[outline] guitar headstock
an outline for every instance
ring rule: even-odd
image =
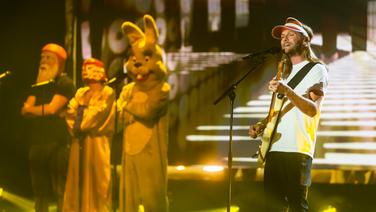
[[[280,61],[278,65],[278,69],[276,77],[277,80],[280,80],[285,71],[285,70],[287,67],[289,58],[288,57],[286,54],[282,54],[281,60]]]

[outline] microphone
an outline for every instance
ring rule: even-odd
[[[110,85],[114,83],[119,80],[123,80],[124,79],[129,75],[126,74],[128,73],[120,72],[117,74],[118,75],[112,78],[106,82],[106,85]]]
[[[45,85],[52,83],[53,83],[56,81],[53,79],[45,81],[37,83],[36,83],[30,86],[33,88]]]
[[[0,74],[0,79],[6,78],[7,77],[11,75],[11,71],[8,70],[4,72],[5,73]]]
[[[255,57],[262,56],[266,54],[275,54],[280,53],[282,49],[280,48],[282,47],[274,47],[276,46],[263,50],[257,52],[251,53],[247,55],[242,57],[243,60]]]

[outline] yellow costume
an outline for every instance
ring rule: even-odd
[[[168,102],[170,87],[166,80],[167,71],[162,59],[162,51],[157,43],[158,37],[158,32],[154,21],[151,16],[145,15],[144,20],[145,34],[135,25],[129,22],[123,23],[122,28],[124,32],[128,37],[132,48],[132,53],[126,63],[126,69],[133,82],[125,86],[122,91],[118,100],[119,118],[119,122],[124,127],[122,169],[120,184],[120,211],[133,212],[137,212],[140,205],[144,206],[144,211],[149,212],[164,212],[168,211],[167,189],[167,154],[168,132]]]
[[[112,136],[114,132],[115,104],[115,94],[112,88],[101,84],[100,89],[90,95],[90,85],[79,89],[74,97],[69,103],[66,120],[69,129],[74,136],[72,141],[67,180],[64,198],[64,206],[63,211],[72,211],[76,212],[81,211],[93,212],[97,211],[102,212],[111,210],[111,188],[110,151],[110,144]],[[76,124],[79,108],[84,106],[82,118],[80,124],[80,133],[75,133],[75,122]],[[79,179],[80,169],[82,169],[82,191],[80,192]],[[87,77],[88,73],[83,71],[83,78]],[[82,155],[80,158],[80,142],[82,146]],[[94,69],[94,79],[96,74]]]

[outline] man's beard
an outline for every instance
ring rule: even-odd
[[[302,55],[302,54],[304,51],[304,47],[302,42],[296,43],[293,48],[289,50],[286,54],[291,57],[291,56]]]
[[[53,65],[52,67],[50,66],[45,66],[45,68],[41,68],[42,66],[39,67],[39,70],[37,79],[37,83],[43,82],[55,79],[59,72],[59,70],[58,65]]]

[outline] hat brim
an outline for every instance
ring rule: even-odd
[[[281,35],[282,31],[287,29],[290,30],[304,34],[303,33],[303,32],[295,28],[283,25],[278,25],[273,28],[271,33],[273,38],[277,39],[281,39]]]

